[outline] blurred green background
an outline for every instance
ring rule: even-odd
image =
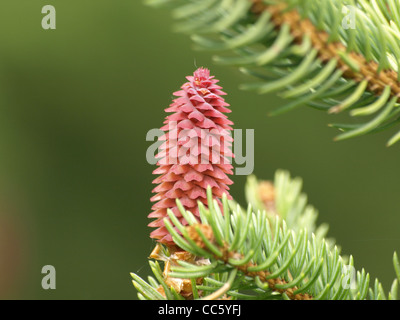
[[[374,277],[380,277],[387,291],[394,277],[392,255],[394,250],[400,251],[399,165],[400,144],[388,149],[384,145],[392,131],[338,143],[332,141],[336,131],[327,127],[328,122],[338,122],[347,117],[330,116],[304,107],[288,114],[271,119],[266,113],[282,103],[275,95],[263,96],[238,90],[239,84],[249,80],[235,69],[213,65],[210,53],[193,51],[189,37],[171,32],[173,21],[168,10],[156,10],[145,6],[139,0],[94,0],[78,1],[2,0],[0,8],[0,299],[136,299],[136,292],[131,283],[130,271],[145,277],[149,274],[147,258],[154,245],[147,226],[154,167],[146,162],[145,153],[150,144],[145,138],[148,130],[160,127],[165,116],[164,109],[170,103],[172,94],[198,66],[208,67],[221,81],[233,110],[230,117],[236,128],[255,129],[255,173],[259,178],[270,179],[277,168],[288,169],[295,176],[301,176],[310,202],[320,210],[319,222],[330,223],[330,235],[336,238],[345,254],[354,254],[357,269],[363,267]],[[42,7],[48,4],[54,5],[57,11],[57,30],[42,30]],[[56,290],[43,290],[41,268],[49,264],[56,268]],[[233,197],[244,203],[244,176],[234,176]]]

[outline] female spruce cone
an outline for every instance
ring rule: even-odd
[[[162,220],[167,217],[167,209],[171,209],[183,225],[188,225],[177,208],[176,199],[179,199],[184,207],[198,217],[199,213],[197,204],[198,200],[207,206],[206,188],[210,185],[214,197],[220,198],[225,192],[230,199],[228,185],[233,184],[226,174],[232,174],[231,160],[233,156],[231,149],[232,142],[231,129],[232,122],[228,120],[225,114],[232,111],[226,107],[229,106],[221,96],[226,95],[217,84],[220,81],[211,76],[209,70],[201,67],[195,71],[193,76],[186,77],[188,82],[181,86],[181,90],[173,94],[177,97],[166,111],[174,113],[166,117],[165,125],[161,129],[166,133],[159,139],[164,141],[157,156],[159,167],[152,173],[161,175],[152,182],[159,185],[152,192],[157,194],[150,199],[155,203],[148,218],[157,218],[148,225],[157,229],[150,233],[150,237],[170,246],[174,244]]]

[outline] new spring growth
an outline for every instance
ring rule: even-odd
[[[178,198],[183,207],[199,217],[198,201],[207,207],[207,200],[206,187],[211,186],[213,198],[221,198],[225,192],[230,199],[228,185],[233,183],[227,176],[233,174],[231,161],[234,156],[232,152],[232,122],[227,118],[226,113],[230,113],[229,105],[222,96],[226,95],[221,86],[217,85],[218,81],[210,73],[208,69],[200,68],[192,76],[186,77],[188,81],[181,86],[181,90],[174,93],[176,97],[171,105],[164,111],[173,113],[167,117],[162,128],[163,135],[158,138],[160,144],[158,148],[159,152],[156,156],[158,168],[152,173],[161,175],[152,182],[159,185],[152,191],[157,194],[150,199],[155,203],[148,218],[156,218],[148,225],[156,229],[149,235],[163,244],[173,245],[173,241],[164,224],[163,219],[168,217],[167,210],[170,209],[183,225],[187,225],[179,211],[176,201]]]

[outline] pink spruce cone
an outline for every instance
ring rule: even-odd
[[[173,93],[177,97],[166,111],[174,113],[166,117],[165,125],[160,129],[167,133],[158,140],[164,141],[157,156],[159,167],[152,173],[161,175],[152,182],[159,185],[152,192],[157,194],[151,198],[151,202],[156,202],[152,207],[153,212],[149,214],[148,218],[157,218],[148,225],[157,229],[151,232],[150,236],[167,245],[174,245],[173,241],[164,224],[163,219],[167,217],[167,209],[171,209],[183,225],[188,225],[175,204],[178,198],[186,210],[199,217],[198,200],[207,206],[207,199],[206,192],[207,186],[211,187],[214,198],[221,198],[225,192],[230,200],[228,185],[233,184],[226,174],[233,174],[230,160],[234,157],[231,151],[232,140],[231,133],[233,124],[224,113],[232,112],[227,107],[229,106],[221,96],[226,95],[216,83],[220,82],[211,76],[209,70],[201,67],[195,71],[193,76],[186,77],[189,82],[185,83],[181,88],[183,90]]]

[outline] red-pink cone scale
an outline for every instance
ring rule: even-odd
[[[228,185],[233,184],[226,174],[233,174],[231,160],[233,156],[231,149],[232,140],[230,127],[233,123],[229,121],[224,113],[232,112],[227,107],[229,106],[221,96],[226,95],[216,83],[220,82],[210,75],[209,69],[201,68],[195,71],[193,76],[186,77],[188,82],[182,85],[181,90],[173,94],[177,97],[166,111],[173,113],[166,117],[165,125],[161,128],[166,134],[159,139],[164,141],[159,150],[157,168],[153,173],[161,175],[152,182],[159,185],[152,192],[157,194],[150,199],[155,203],[148,217],[157,219],[148,224],[155,229],[149,236],[167,245],[174,245],[172,238],[165,227],[163,219],[169,216],[166,211],[170,208],[183,225],[188,225],[175,204],[178,198],[186,210],[199,217],[198,200],[207,206],[206,188],[210,185],[214,198],[221,198],[225,192],[230,200]]]

